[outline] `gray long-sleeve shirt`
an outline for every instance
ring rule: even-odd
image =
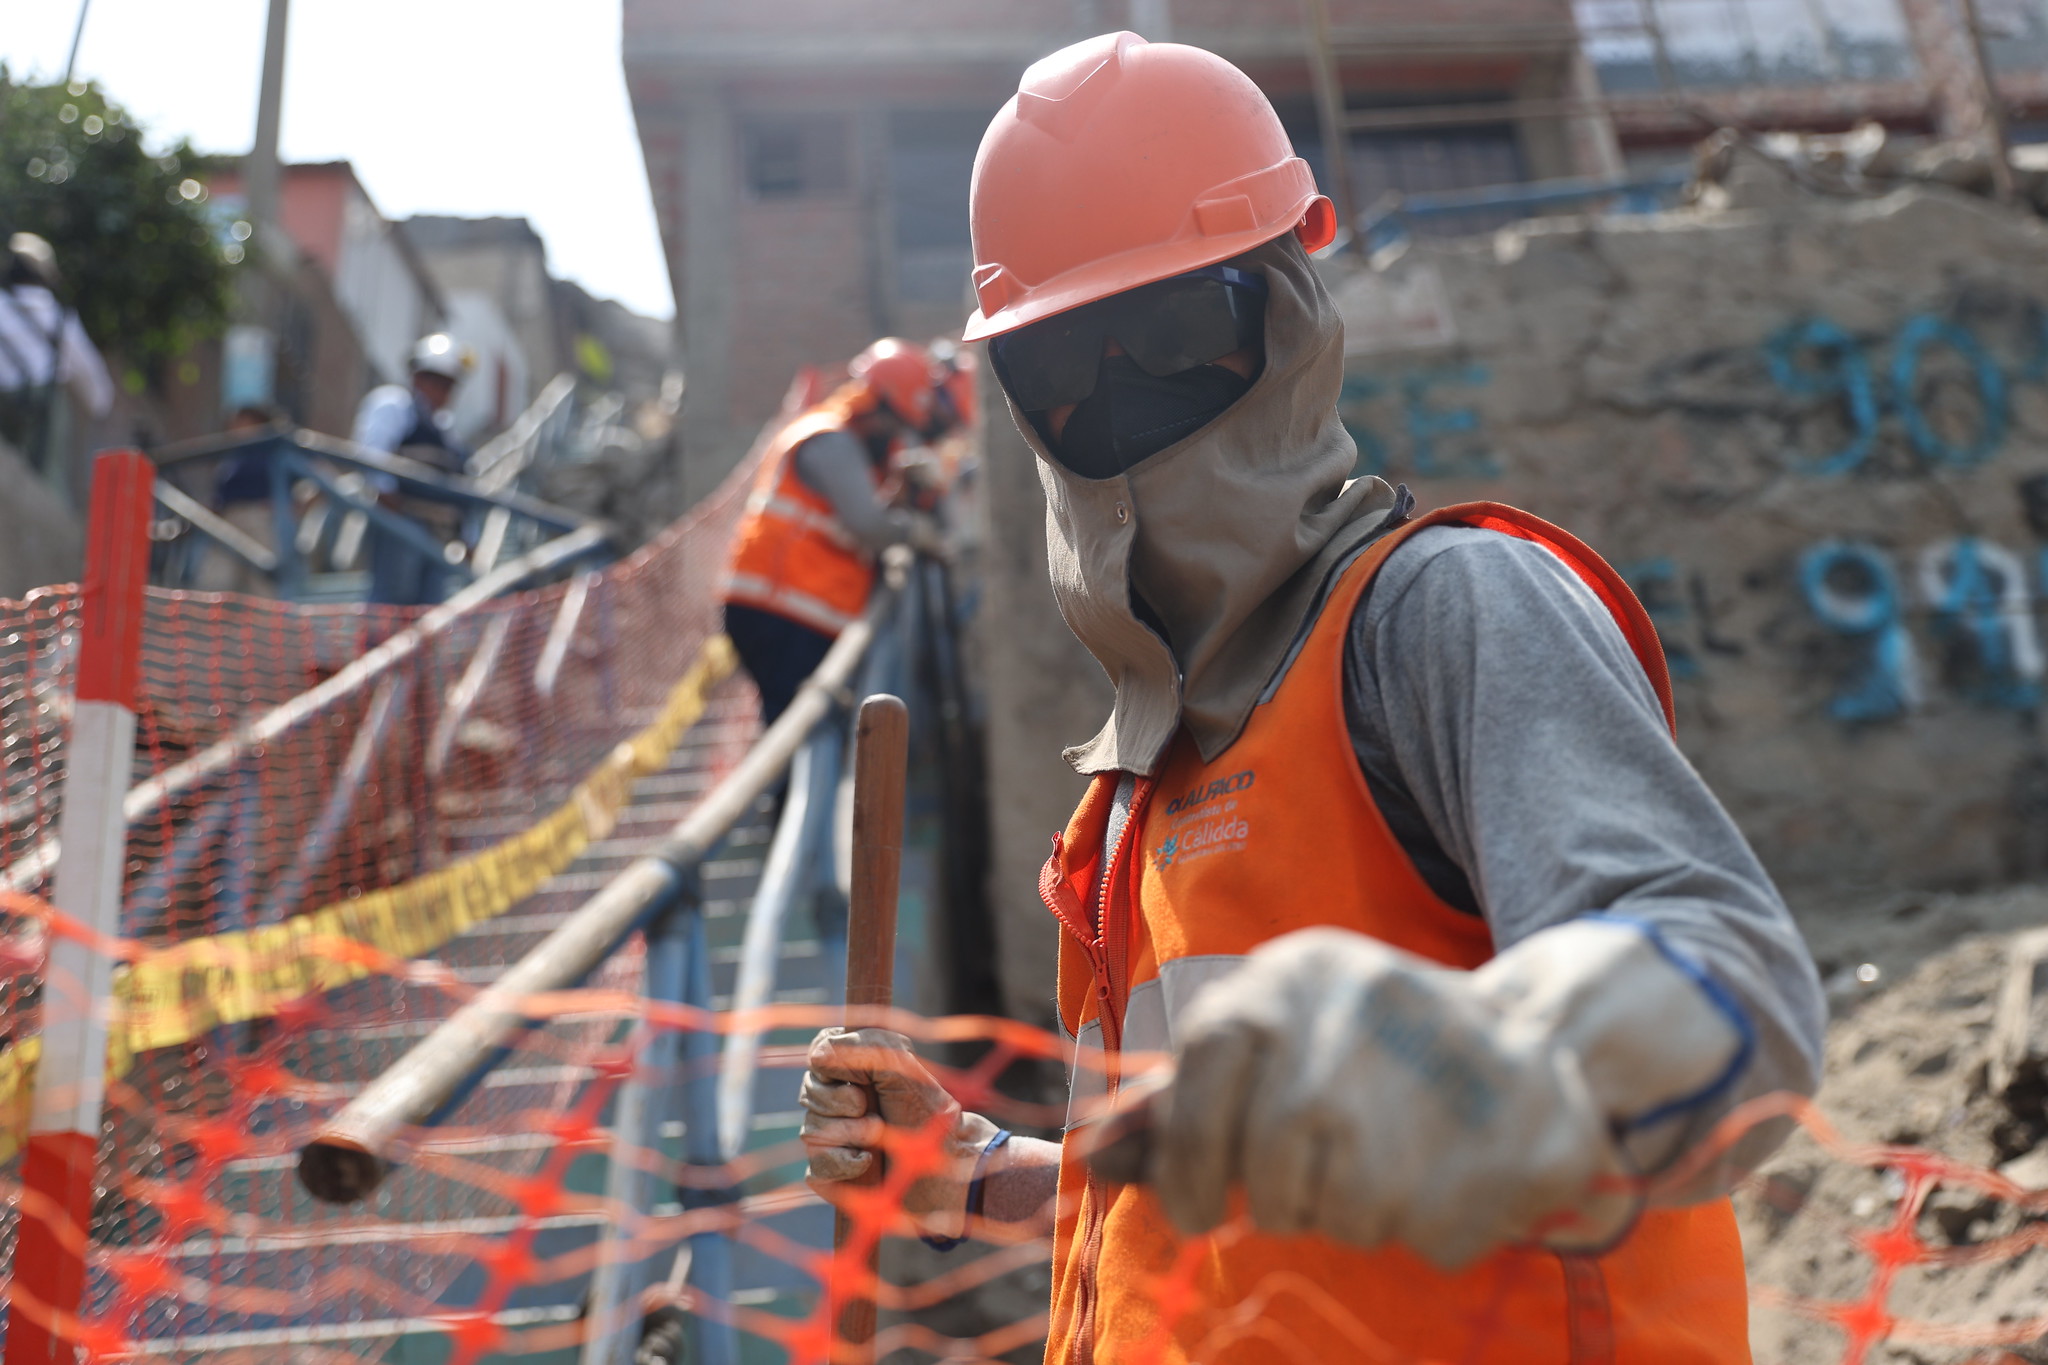
[[[1817,1080],[1826,1009],[1820,983],[1787,908],[1732,820],[1672,740],[1654,692],[1608,611],[1559,558],[1535,543],[1472,527],[1425,528],[1390,555],[1352,619],[1345,666],[1346,713],[1353,746],[1372,793],[1421,875],[1445,901],[1486,918],[1498,949],[1588,912],[1605,911],[1647,922],[1699,963],[1748,1017],[1756,1051],[1745,1073],[1684,1125],[1696,1137],[1745,1098],[1786,1090],[1810,1093]]]
[[[1703,969],[1747,1020],[1755,1045],[1749,1063],[1728,1087],[1652,1134],[1664,1165],[1746,1099],[1787,1090],[1809,1095],[1817,1084],[1827,1008],[1815,970],[1781,897],[1727,813],[1674,743],[1654,691],[1608,611],[1559,558],[1537,544],[1473,527],[1425,528],[1389,556],[1349,624],[1344,679],[1347,728],[1368,787],[1397,839],[1433,892],[1456,908],[1485,917],[1497,951],[1589,912],[1626,916],[1650,925]],[[1694,1191],[1705,1194],[1767,1153],[1785,1130],[1770,1124],[1704,1172]],[[1105,844],[1114,848],[1128,815],[1135,782],[1125,773],[1112,806]]]
[[[795,453],[796,473],[803,482],[828,500],[840,525],[868,552],[875,553],[908,540],[912,531],[909,513],[887,507],[877,497],[872,463],[859,438],[841,431],[829,431],[808,439]]]

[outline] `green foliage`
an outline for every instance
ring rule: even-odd
[[[63,292],[96,343],[133,367],[124,378],[131,390],[202,339],[219,333],[229,316],[231,268],[243,250],[212,220],[203,183],[214,164],[183,141],[154,157],[144,148],[139,127],[95,86],[14,85],[0,65],[0,233],[36,232],[52,243],[63,280]]]

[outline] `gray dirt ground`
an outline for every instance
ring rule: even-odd
[[[1887,903],[1811,907],[1800,918],[1829,985],[1833,1011],[1820,1109],[1849,1141],[1911,1144],[2007,1176],[2028,1189],[2048,1188],[2048,1122],[2037,1097],[2016,1106],[1990,1093],[1986,1075],[1987,1039],[2003,972],[2003,944],[2017,930],[2048,924],[2048,886],[1974,894],[1902,896]],[[1868,1286],[1873,1261],[1853,1242],[1858,1231],[1882,1228],[1895,1216],[1898,1176],[1836,1159],[1800,1133],[1736,1196],[1754,1285],[1818,1299],[1855,1300]],[[2048,1318],[2048,1254],[2039,1247],[1989,1246],[1994,1240],[2030,1234],[2048,1240],[2048,1194],[2032,1215],[1966,1188],[1937,1189],[1917,1221],[1919,1236],[1961,1263],[1915,1266],[1902,1272],[1888,1300],[1896,1317],[1984,1331]],[[1844,1358],[1844,1337],[1835,1327],[1768,1306],[1756,1312],[1752,1333],[1758,1365],[1829,1365]],[[1958,1341],[1933,1341],[1901,1331],[1867,1357],[1871,1365],[2048,1362],[2048,1344],[2039,1336],[2005,1350]],[[1875,981],[1859,981],[1857,967],[1876,966]]]

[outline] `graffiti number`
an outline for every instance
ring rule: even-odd
[[[1915,708],[1920,700],[1917,664],[1911,639],[1902,623],[1898,590],[1891,565],[1880,551],[1866,544],[1832,541],[1816,545],[1802,557],[1800,568],[1801,587],[1811,608],[1824,625],[1844,635],[1872,637],[1871,664],[1862,677],[1831,700],[1830,711],[1843,721],[1868,721],[1888,718]]]
[[[1407,424],[1417,475],[1428,477],[1496,477],[1501,472],[1496,461],[1481,448],[1460,459],[1446,460],[1439,455],[1437,443],[1440,436],[1473,434],[1480,425],[1478,410],[1468,406],[1438,409],[1430,406],[1425,399],[1429,389],[1438,385],[1485,386],[1491,375],[1483,366],[1467,365],[1413,373],[1403,377],[1402,388],[1406,403]]]
[[[1766,342],[1764,353],[1767,366],[1780,389],[1794,396],[1843,399],[1853,431],[1846,445],[1824,456],[1793,460],[1797,471],[1815,475],[1845,474],[1860,464],[1873,449],[1879,424],[1879,407],[1869,363],[1857,340],[1827,319],[1812,319],[1783,328]]]
[[[1914,447],[1928,459],[1959,466],[1975,465],[1992,455],[2005,438],[2008,414],[2005,377],[1972,333],[1957,324],[1924,313],[1910,319],[1900,331],[1895,344],[1891,380],[1899,416]],[[1975,380],[1981,411],[1976,438],[1963,445],[1953,445],[1935,431],[1921,405],[1919,396],[1921,356],[1924,350],[1935,343],[1949,346],[1969,364]]]
[[[1981,699],[1996,705],[2025,710],[2039,705],[2045,662],[2030,610],[2022,562],[2005,548],[1966,536],[1924,549],[1918,564],[1921,590],[1943,628],[1968,642],[1976,658],[1979,682],[1976,689]]]

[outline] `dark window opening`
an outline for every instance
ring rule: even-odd
[[[820,197],[843,193],[847,187],[847,140],[843,120],[829,114],[750,120],[743,125],[744,171],[750,191],[756,198],[768,200]]]
[[[968,195],[975,153],[993,111],[981,109],[898,111],[890,119],[890,186],[897,296],[903,302],[956,305],[965,297],[972,262],[968,218]]]

